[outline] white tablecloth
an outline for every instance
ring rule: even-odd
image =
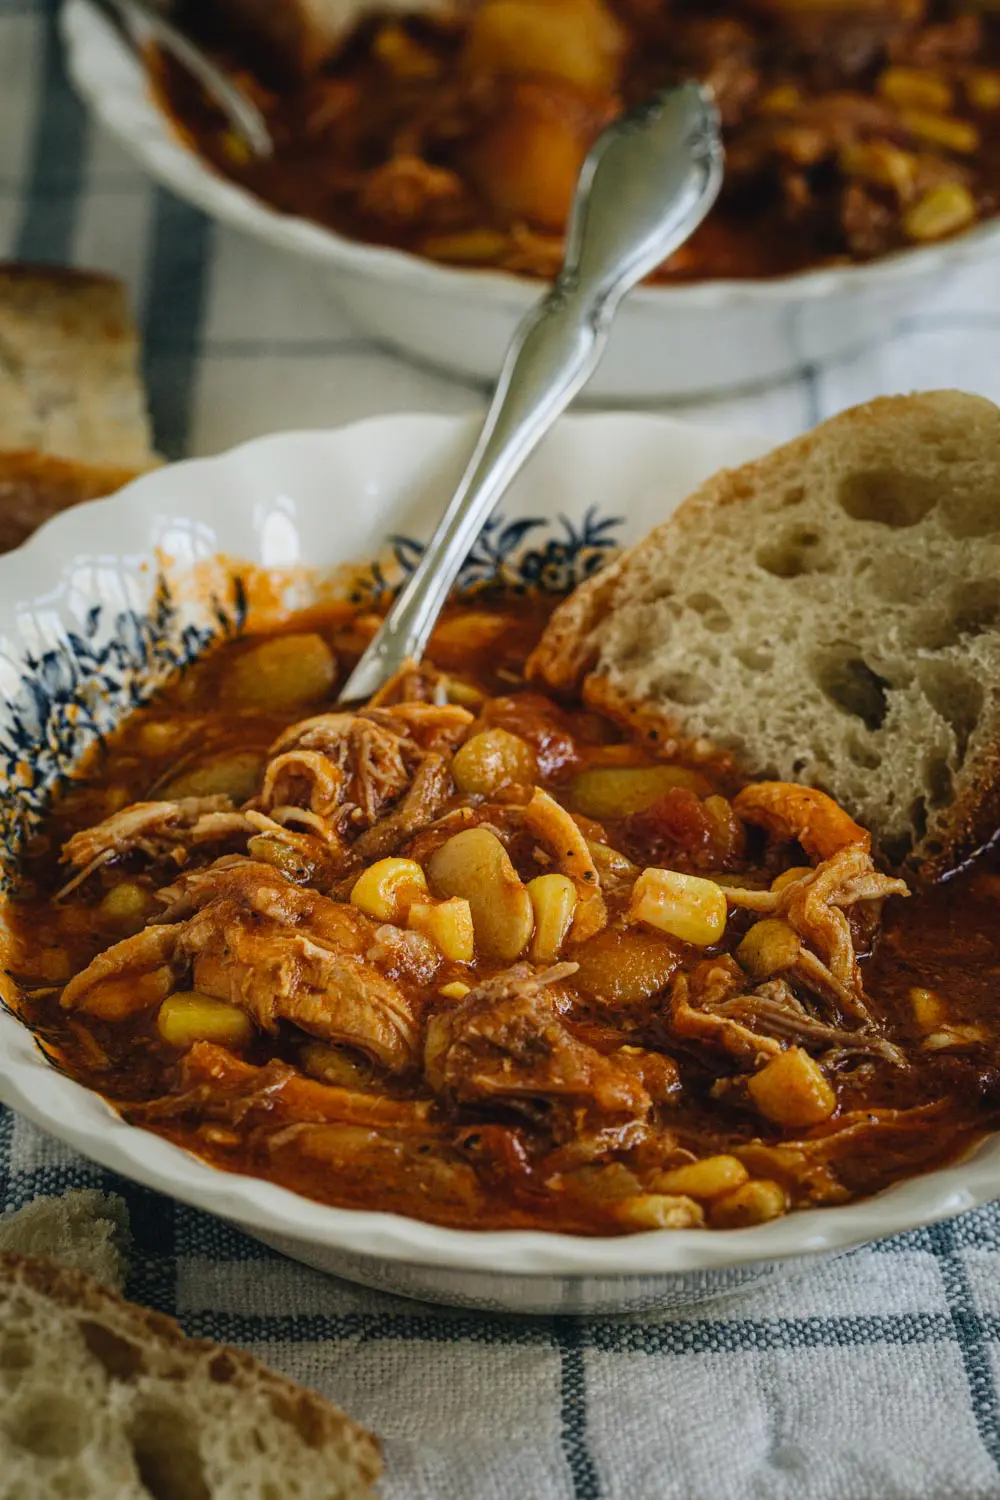
[[[274,1256],[235,1231],[129,1184],[115,1183],[130,1202],[139,1243],[130,1288],[137,1298],[176,1313],[190,1331],[248,1345],[272,1363],[339,1400],[386,1442],[388,1500],[985,1500],[1000,1500],[1000,1213],[991,1208],[811,1270],[801,1280],[746,1294],[738,1303],[675,1319],[508,1320],[416,1306],[319,1277]],[[415,369],[358,336],[307,274],[205,219],[151,184],[89,123],[63,81],[52,5],[39,0],[0,0],[0,256],[98,267],[126,278],[144,331],[146,370],[159,447],[169,456],[211,452],[269,430],[337,424],[388,410],[467,411],[481,403],[483,393]],[[939,296],[877,347],[834,367],[810,371],[784,387],[692,409],[691,416],[787,436],[849,403],[885,392],[954,384],[1000,399],[1000,271],[987,265]],[[108,1180],[21,1121],[0,1111],[0,1210],[68,1185]]]

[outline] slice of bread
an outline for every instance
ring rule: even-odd
[[[124,1285],[130,1237],[128,1212],[122,1198],[93,1189],[71,1190],[60,1196],[37,1198],[21,1209],[0,1216],[0,1252],[47,1259],[89,1274],[105,1285],[120,1291]]]
[[[325,1399],[277,1375],[245,1353],[186,1338],[172,1319],[134,1306],[81,1273],[15,1255],[0,1255],[0,1500],[50,1500],[59,1495],[78,1500],[277,1500],[370,1500],[381,1466],[376,1440]]]
[[[714,476],[666,522],[558,608],[529,669],[557,690],[581,689],[587,702],[643,730],[670,756],[684,739],[699,754],[713,745],[731,753],[745,774],[809,783],[828,791],[871,831],[884,859],[933,878],[949,871],[993,837],[1000,821],[1000,410],[986,399],[949,391],[876,400],[839,416],[755,463]]]
[[[36,529],[53,516],[84,501],[105,497],[113,493],[144,470],[125,469],[110,465],[80,463],[33,452],[0,453],[0,553],[7,552],[21,545]]]
[[[31,451],[81,463],[138,471],[155,463],[138,364],[138,342],[122,284],[109,277],[89,272],[0,263],[0,452]]]

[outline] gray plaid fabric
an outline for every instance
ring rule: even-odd
[[[129,1292],[139,1300],[177,1315],[190,1332],[248,1346],[279,1368],[337,1399],[385,1440],[388,1500],[978,1500],[1000,1500],[1000,1210],[993,1207],[831,1262],[699,1314],[600,1321],[501,1319],[410,1304],[306,1272],[220,1223],[102,1173],[9,1113],[0,1111],[0,1210],[75,1184],[111,1185],[128,1200],[138,1241]],[[141,323],[158,445],[169,456],[212,451],[270,429],[330,425],[388,410],[465,411],[481,402],[481,392],[415,370],[356,334],[307,272],[220,228],[152,184],[91,124],[62,77],[53,0],[0,0],[0,256],[101,267],[127,279]],[[698,408],[691,416],[788,435],[846,404],[886,391],[954,384],[1000,399],[1000,268],[989,264],[941,287],[929,304],[874,349],[765,393]]]

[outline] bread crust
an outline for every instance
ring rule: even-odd
[[[321,1396],[277,1374],[246,1352],[185,1336],[174,1318],[137,1306],[81,1272],[16,1254],[0,1254],[0,1286],[29,1292],[60,1307],[78,1320],[107,1320],[113,1332],[135,1342],[140,1353],[155,1351],[159,1375],[182,1382],[186,1373],[210,1359],[211,1381],[263,1393],[276,1419],[292,1427],[304,1445],[315,1450],[332,1443],[347,1451],[348,1458],[366,1484],[373,1484],[382,1471],[380,1447],[376,1438]]]
[[[692,738],[683,707],[647,696],[644,700],[627,689],[628,674],[603,647],[618,610],[631,606],[633,625],[655,561],[661,578],[690,538],[709,532],[721,515],[805,473],[835,452],[848,455],[861,450],[887,425],[904,429],[906,422],[936,436],[976,429],[993,443],[1000,416],[992,402],[953,390],[896,397],[881,397],[840,414],[814,430],[741,467],[720,471],[686,499],[670,518],[622,556],[611,569],[586,583],[557,608],[529,664],[529,675],[560,693],[579,692],[587,703],[643,735],[666,756],[690,753]],[[1000,820],[1000,714],[984,720],[990,736],[962,765],[951,804],[935,813],[933,837],[917,843],[907,864],[920,880],[936,880],[956,868],[994,837]],[[753,556],[755,536],[747,532],[746,555]],[[719,577],[719,593],[725,595],[726,578]]]

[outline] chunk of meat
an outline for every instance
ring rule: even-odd
[[[369,919],[353,907],[292,883],[270,865],[237,856],[226,856],[207,868],[184,873],[170,885],[161,888],[156,897],[166,906],[159,920],[165,923],[185,920],[220,898],[231,898],[259,916],[288,927],[304,927],[313,940],[325,946],[360,955],[370,947],[375,929]]]
[[[400,736],[412,739],[422,750],[442,754],[450,752],[457,748],[467,736],[474,719],[469,710],[457,705],[433,702],[402,702],[389,707],[371,707],[363,711],[362,716]]]
[[[301,928],[290,929],[275,922],[261,922],[234,900],[219,898],[189,920],[179,936],[177,953],[191,960],[194,989],[242,1008],[265,1032],[276,1033],[279,1020],[286,1020],[313,1036],[359,1049],[391,1073],[406,1071],[416,1054],[416,1022],[405,995],[394,982],[356,956],[325,947]]]
[[[60,1004],[64,1010],[82,1010],[101,1019],[112,1021],[122,1020],[162,1001],[174,988],[177,929],[170,926],[153,925],[102,952],[82,971],[68,982],[61,993]]]
[[[675,1034],[682,1039],[722,1049],[743,1066],[756,1067],[794,1042],[808,1048],[879,1056],[899,1066],[906,1062],[899,1050],[872,1029],[849,1030],[814,1017],[783,980],[775,979],[753,987],[731,955],[701,962],[690,972],[676,975],[670,994],[670,1024]]]
[[[405,758],[406,745],[395,735],[353,713],[331,713],[317,716],[292,726],[272,746],[271,755],[275,756],[302,749],[321,753],[346,776],[346,797],[358,810],[358,821],[369,827],[386,806],[397,800],[410,783],[412,767]]]
[[[867,855],[871,846],[870,834],[851,819],[833,799],[816,789],[783,782],[757,782],[744,787],[733,800],[733,809],[744,821],[763,828],[769,836],[783,841],[798,842],[806,853],[816,861],[827,860],[844,848],[858,847]]]
[[[187,797],[176,801],[141,802],[130,805],[91,828],[72,835],[62,850],[62,860],[88,874],[100,864],[138,850],[154,860],[168,855],[183,864],[187,857],[186,846],[215,842],[253,832],[244,815],[224,796]]]
[[[352,865],[366,864],[394,853],[409,839],[425,828],[438,817],[455,789],[448,764],[439,753],[428,752],[415,775],[411,786],[398,808],[360,836],[352,847]]]
[[[653,1102],[634,1070],[620,1065],[573,1037],[561,1020],[557,984],[576,970],[573,964],[561,964],[539,974],[523,963],[472,991],[454,1009],[435,1015],[428,1027],[425,1050],[425,1075],[434,1093],[456,1104],[500,1103],[533,1115],[544,1113],[553,1124],[552,1106],[566,1105],[598,1115],[646,1118]]]
[[[332,1085],[307,1078],[287,1063],[275,1060],[263,1066],[254,1066],[217,1044],[199,1041],[181,1058],[177,1092],[145,1108],[160,1117],[191,1112],[235,1120],[244,1118],[248,1108],[260,1108],[279,1123],[333,1123],[428,1128],[433,1105],[427,1100],[400,1100]]]

